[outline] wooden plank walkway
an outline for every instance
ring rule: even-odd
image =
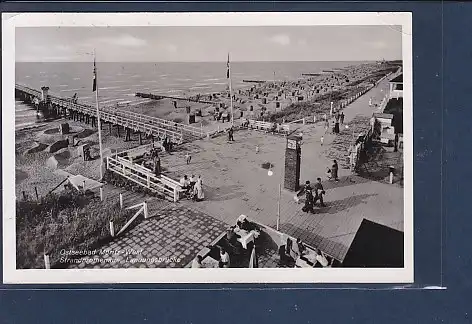
[[[102,107],[100,110],[100,117],[101,121],[110,123],[121,126],[148,135],[160,138],[167,137],[172,140],[173,143],[180,144],[186,141],[190,141],[206,137],[206,134],[199,128],[155,117],[145,115],[126,110],[109,107]],[[49,94],[48,99],[49,103],[57,110],[72,111],[95,118],[96,116],[96,108],[88,105],[74,102],[72,100],[63,98]],[[30,101],[34,98],[42,99],[42,92],[19,84],[15,84],[15,90],[29,97]]]

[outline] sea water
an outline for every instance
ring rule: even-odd
[[[136,104],[150,100],[136,97],[134,93],[139,92],[179,96],[225,91],[228,86],[226,62],[182,63],[101,63],[97,62],[97,77],[99,92],[99,102],[103,105],[117,105]],[[77,94],[79,102],[95,104],[95,95],[92,91],[92,85],[93,67],[92,63],[34,63],[18,62],[16,66],[15,82],[25,85],[38,90],[43,86],[49,86],[49,93],[65,98],[69,98]],[[251,85],[242,80],[274,80],[283,81],[294,80],[302,78],[302,73],[318,73],[324,70],[344,67],[365,62],[231,62],[231,77],[233,90]],[[33,126],[37,121],[36,112],[20,102],[16,102],[15,119],[16,129]]]

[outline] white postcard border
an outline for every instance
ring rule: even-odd
[[[393,283],[410,283],[414,282],[413,250],[413,155],[412,66],[412,14],[408,12],[382,13],[376,12],[268,13],[39,13],[2,13],[2,108],[3,198],[3,283],[37,284],[82,283]],[[16,269],[15,202],[15,191],[8,188],[13,188],[15,181],[15,121],[14,112],[15,102],[14,95],[15,73],[15,27],[92,26],[310,26],[312,25],[402,25],[403,76],[404,84],[404,219],[404,249],[405,267],[401,269],[363,269],[341,268],[317,269],[140,269],[76,269],[66,270]]]

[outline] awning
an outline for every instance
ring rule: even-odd
[[[69,183],[74,186],[77,190],[92,190],[100,187],[104,185],[103,184],[95,180],[85,177],[82,175],[77,175],[69,177]],[[85,184],[85,189],[84,187]]]

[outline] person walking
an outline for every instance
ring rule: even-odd
[[[311,181],[306,181],[305,185],[300,192],[296,195],[297,197],[305,193],[305,197],[306,197],[304,206],[302,207],[302,211],[305,212],[309,212],[314,213],[313,204],[314,199],[313,198],[312,188],[310,182]]]
[[[314,208],[314,199],[312,189],[311,191],[311,187],[310,190],[306,190],[305,192],[306,198],[304,208],[303,206],[302,211],[306,212],[315,213]]]
[[[228,141],[234,141],[233,132],[233,127],[231,126],[228,132]]]
[[[331,176],[333,180],[338,181],[339,181],[338,176],[338,164],[336,160],[333,160],[333,164],[331,168]]]
[[[344,124],[344,120],[345,116],[343,112],[341,112],[340,119],[341,124]]]
[[[185,156],[187,166],[189,164],[190,164],[192,156],[191,158],[191,156],[188,151]]]
[[[323,200],[323,196],[325,193],[323,186],[321,182],[321,178],[317,178],[317,182],[314,187],[315,191],[314,205],[319,199],[320,203],[321,208],[322,207],[326,207]]]

